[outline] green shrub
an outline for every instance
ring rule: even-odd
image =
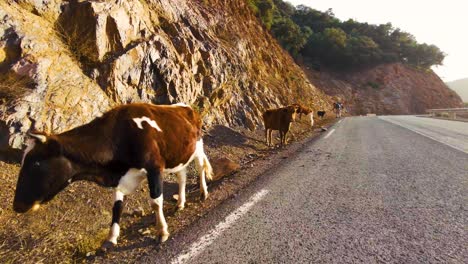
[[[367,82],[367,85],[374,89],[376,89],[380,88],[380,84],[372,81],[368,81],[370,82]]]

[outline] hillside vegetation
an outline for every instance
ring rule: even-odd
[[[295,57],[312,62],[317,69],[322,65],[337,69],[349,69],[353,67],[363,67],[386,63],[392,63],[399,62],[427,70],[434,65],[441,65],[445,55],[437,46],[424,43],[418,43],[413,35],[398,28],[393,27],[391,23],[376,25],[358,22],[352,19],[340,21],[329,8],[325,13],[303,5],[295,7],[289,3],[282,0],[249,0],[250,6],[283,47]]]
[[[449,88],[453,90],[462,98],[463,102],[468,103],[468,78],[463,78],[465,79],[461,79],[446,83]]]
[[[323,12],[301,5],[296,7],[282,0],[248,0],[250,7],[264,26],[295,59],[307,74],[311,82],[336,100],[344,101],[347,111],[353,114],[377,113],[382,114],[409,114],[424,113],[427,108],[450,107],[458,107],[463,104],[457,94],[447,88],[440,78],[429,68],[434,65],[441,65],[445,55],[437,46],[417,42],[414,36],[398,28],[393,27],[391,23],[375,25],[353,20],[342,21],[335,17],[331,9]]]

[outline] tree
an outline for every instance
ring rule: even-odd
[[[289,18],[285,18],[275,22],[272,27],[271,30],[273,34],[283,47],[287,50],[295,57],[299,54],[299,52],[303,47],[306,43],[308,38],[312,35],[312,30],[306,26],[302,29]]]
[[[272,0],[257,0],[257,5],[259,12],[260,17],[263,23],[266,27],[268,29],[270,29],[273,22],[273,11],[274,5]]]
[[[345,48],[346,46],[347,39],[347,35],[342,29],[338,28],[326,28],[324,31],[324,35],[325,39],[328,43],[336,48],[340,49],[341,48]]]
[[[249,0],[249,4],[262,22],[271,32],[281,45],[295,57],[300,56],[308,61],[312,61],[332,67],[344,68],[349,67],[362,67],[381,63],[398,62],[406,63],[417,67],[424,68],[442,64],[445,55],[437,46],[418,43],[413,35],[396,28],[390,23],[377,25],[359,22],[351,19],[343,22],[336,18],[332,9],[322,12],[303,5],[295,7],[289,3],[282,0]]]

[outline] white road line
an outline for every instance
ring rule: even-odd
[[[389,120],[385,118],[378,118],[380,119],[393,124],[397,125],[401,127],[409,130],[418,134],[426,137],[443,144],[468,154],[468,152],[458,147],[439,140],[429,135],[425,134],[421,132],[406,126],[397,121],[393,120]]]
[[[329,135],[330,137],[332,133],[333,134],[335,130],[336,129],[332,129],[324,138],[325,139],[329,137]]]
[[[211,244],[226,230],[236,221],[244,215],[258,202],[270,191],[263,189],[251,197],[248,202],[244,204],[229,215],[213,229],[205,235],[191,245],[189,251],[176,257],[176,258],[171,261],[172,264],[185,263],[185,262],[194,258],[201,253],[207,247]]]
[[[341,120],[340,120],[336,123],[338,124],[343,121]]]

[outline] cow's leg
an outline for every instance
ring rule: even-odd
[[[271,145],[271,131],[272,131],[271,129],[267,129],[266,132],[266,136],[267,146],[270,147]]]
[[[206,175],[204,167],[204,162],[205,154],[203,153],[199,154],[201,155],[197,155],[196,160],[196,166],[199,173],[200,194],[201,200],[206,200],[208,197],[208,191],[206,181]]]
[[[265,128],[265,138],[267,146],[269,146],[268,137],[268,130],[269,129]]]
[[[114,203],[112,211],[112,219],[111,228],[107,239],[102,246],[101,249],[105,251],[106,250],[116,245],[117,244],[117,240],[120,234],[120,228],[119,224],[121,215],[123,210],[123,202],[124,194],[120,190],[116,189],[114,193]]]
[[[151,167],[147,169],[147,174],[151,200],[150,201],[153,209],[156,213],[156,222],[158,234],[160,235],[161,242],[165,242],[169,237],[168,226],[165,219],[163,212],[163,181],[161,175],[161,170],[158,168]]]
[[[268,146],[271,146],[272,144],[272,134],[273,130],[271,128],[268,132]]]
[[[279,130],[280,140],[280,147],[283,147],[283,142],[284,134],[282,130]]]
[[[287,138],[287,134],[289,130],[291,135],[292,135],[293,139],[295,139],[295,135],[293,133],[291,128],[292,126],[292,122],[290,122],[287,129],[284,133],[284,141],[285,145],[286,143],[288,139]]]
[[[178,180],[179,189],[178,193],[179,197],[177,203],[177,210],[183,210],[185,205],[186,198],[185,196],[186,178],[187,178],[186,174],[186,170],[185,168],[178,172],[177,173],[177,182]]]

